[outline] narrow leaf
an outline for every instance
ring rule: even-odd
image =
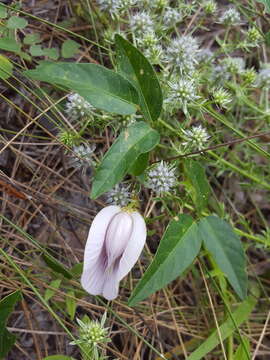
[[[61,284],[61,279],[58,279],[54,280],[49,284],[50,288],[47,288],[45,292],[44,298],[47,302],[48,301],[54,296],[55,292],[55,290],[59,289],[59,288]]]
[[[13,65],[5,56],[1,55],[0,56],[0,79],[7,79],[11,76],[13,68]]]
[[[152,262],[134,290],[128,302],[129,306],[133,306],[154,292],[162,288],[179,276],[189,267],[200,250],[201,244],[201,239],[199,235],[198,229],[192,218],[188,215],[183,214],[170,222],[162,238],[156,254]]]
[[[129,42],[119,35],[116,35],[115,38],[117,54],[117,65],[118,71],[132,83],[139,93],[139,103],[146,120],[151,121],[156,121],[161,112],[162,106],[162,94],[159,82],[152,66],[142,53]]]
[[[190,159],[185,159],[185,173],[193,188],[193,201],[197,209],[201,211],[205,208],[207,204],[210,191],[210,187],[203,166],[197,161]]]
[[[232,313],[232,317],[228,318],[219,328],[220,335],[222,340],[224,340],[232,334],[233,334],[237,327],[239,327],[243,322],[247,321],[256,304],[257,300],[252,294]],[[215,330],[186,360],[197,360],[204,359],[205,355],[215,348],[220,342],[219,337],[218,330]],[[245,358],[240,359],[245,360]]]
[[[242,342],[238,347],[234,356],[233,355],[233,360],[249,360],[251,359],[250,344],[249,339],[246,337],[242,337],[243,344]],[[247,354],[248,351],[248,356]]]
[[[47,265],[54,271],[61,274],[66,278],[68,279],[72,279],[73,275],[72,274],[66,267],[53,257],[48,254],[43,254],[43,258]]]
[[[199,228],[205,247],[210,253],[217,264],[227,277],[231,285],[242,300],[246,297],[247,289],[247,275],[245,270],[246,262],[245,256],[242,244],[240,239],[229,224],[223,220],[215,216],[208,216],[199,222]]]
[[[17,291],[7,296],[3,299],[0,302],[0,330],[1,328],[0,335],[0,359],[1,359],[5,358],[7,354],[13,346],[16,340],[16,336],[12,334],[5,328],[7,320],[11,313],[13,312],[14,308],[18,301],[22,300],[22,296],[20,291]]]
[[[73,320],[75,316],[76,311],[76,307],[77,305],[75,299],[74,300],[75,296],[74,291],[68,291],[67,293],[66,300],[66,304],[67,312],[70,317],[71,320]]]
[[[130,126],[122,132],[105,155],[100,165],[94,178],[91,195],[93,199],[99,196],[110,189],[119,182],[121,181],[128,171],[133,165],[138,157],[142,154],[148,152],[158,144],[159,140],[159,136],[158,132],[154,130],[145,122],[139,122]]]
[[[136,89],[128,81],[120,75],[99,65],[88,63],[68,63],[60,62],[56,63],[44,62],[34,70],[29,70],[24,72],[25,75],[33,79],[63,86],[68,88],[68,89],[76,92],[97,108],[105,110],[114,113],[125,115],[137,112],[138,96]]]

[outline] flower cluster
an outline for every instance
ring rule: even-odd
[[[161,162],[153,166],[147,171],[146,175],[146,179],[145,186],[151,189],[156,193],[159,195],[161,195],[170,191],[176,186],[177,182],[176,173],[176,169],[173,165],[169,165],[169,164],[163,161],[161,161]]]
[[[170,64],[176,67],[181,73],[185,73],[189,74],[193,72],[196,62],[197,64],[196,58],[197,52],[198,54],[199,48],[198,43],[196,39],[190,35],[184,35],[177,38],[173,39],[168,47],[167,46],[166,52],[165,61]]]
[[[71,117],[71,119],[75,120],[90,116],[93,114],[94,108],[93,106],[77,93],[74,93],[67,96],[68,101],[67,101],[65,110],[67,114]]]
[[[127,206],[131,199],[131,194],[129,190],[130,186],[128,185],[121,184],[117,184],[116,186],[107,193],[107,203],[114,205],[117,205],[121,207]]]
[[[227,90],[221,87],[219,88],[215,88],[212,90],[212,94],[213,100],[218,106],[222,108],[226,108],[227,106],[232,100],[231,96]]]
[[[183,144],[184,146],[190,150],[202,150],[210,137],[205,129],[200,125],[196,126],[193,126],[191,129],[187,130],[182,130],[185,136],[186,140]]]
[[[70,168],[71,167],[77,168],[85,166],[90,166],[93,162],[92,157],[94,153],[96,146],[93,144],[88,145],[84,144],[80,144],[82,145],[72,147],[74,157],[73,155],[70,159],[69,164]]]
[[[227,25],[238,25],[240,22],[241,21],[239,12],[236,9],[232,7],[230,8],[224,12],[220,19],[220,23]]]
[[[150,15],[150,14],[144,11],[136,13],[131,19],[130,24],[131,31],[135,33],[135,34],[139,36],[153,31],[154,24],[153,20]]]
[[[264,68],[260,70],[257,76],[256,80],[256,84],[258,87],[265,88],[269,89],[270,87],[270,65],[269,67],[265,66]]]
[[[197,90],[194,81],[187,78],[180,78],[178,81],[173,83],[169,83],[170,89],[167,97],[164,102],[165,104],[165,108],[169,109],[167,110],[172,109],[172,110],[182,108],[185,113],[186,113],[187,109],[187,105],[193,102],[200,97],[197,94]]]

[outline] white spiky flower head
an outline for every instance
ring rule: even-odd
[[[146,49],[144,52],[144,54],[152,64],[159,64],[161,61],[164,55],[162,46],[157,44],[158,45],[155,45]]]
[[[88,117],[92,115],[95,109],[93,105],[92,105],[81,96],[77,93],[73,93],[73,94],[68,95],[67,100],[68,100],[66,104],[65,110],[68,115],[74,120],[79,119],[86,117]]]
[[[235,8],[231,7],[232,8],[227,9],[223,14],[220,19],[219,22],[228,26],[231,25],[236,25],[240,24],[241,21],[240,14]]]
[[[168,84],[170,88],[169,96],[168,97],[167,101],[175,102],[176,101],[183,104],[184,103],[189,103],[194,101],[198,98],[196,86],[193,80],[192,79],[184,78],[180,78],[178,81],[174,82],[169,82]]]
[[[244,81],[248,84],[252,84],[256,80],[257,74],[255,70],[253,69],[255,68],[248,68],[244,70],[241,75]]]
[[[171,65],[177,68],[182,72],[189,73],[193,71],[196,63],[196,55],[199,50],[197,49],[199,48],[198,43],[196,39],[190,35],[184,35],[177,38],[173,39],[170,44],[167,48],[165,57],[165,61]]]
[[[221,66],[223,66],[224,70],[231,74],[241,74],[245,67],[245,62],[243,58],[239,57],[226,57],[228,58],[224,58],[221,62]]]
[[[180,11],[176,9],[172,8],[167,8],[164,13],[163,18],[163,23],[167,29],[172,27],[182,20],[182,15]]]
[[[128,205],[130,203],[131,199],[130,185],[126,185],[121,183],[119,184],[118,184],[106,194],[107,196],[107,203],[114,205],[121,206],[119,207],[124,207]]]
[[[210,49],[206,48],[203,48],[199,50],[196,56],[197,61],[201,63],[202,62],[206,62],[206,63],[210,61],[213,57],[214,55],[212,51]]]
[[[150,7],[154,9],[158,9],[156,10],[162,9],[169,6],[169,0],[150,0],[150,1],[148,0],[147,2]]]
[[[145,33],[140,37],[139,37],[137,41],[139,46],[144,49],[147,49],[157,45],[159,41],[159,40],[153,30],[150,31]]]
[[[133,32],[137,35],[142,35],[145,33],[153,32],[154,24],[153,20],[150,15],[150,14],[145,11],[141,11],[143,12],[139,12],[132,16],[130,22],[130,27],[132,31]]]
[[[214,14],[217,9],[217,5],[215,1],[213,0],[206,0],[202,5],[204,10],[206,14],[210,15]]]
[[[69,167],[79,168],[82,167],[89,166],[93,164],[93,160],[92,158],[96,147],[95,144],[85,145],[87,144],[80,144],[82,145],[72,147],[73,153],[70,158],[68,164]]]
[[[196,126],[194,126],[190,129],[186,130],[182,130],[182,131],[185,136],[186,140],[183,144],[185,147],[190,149],[191,150],[202,150],[210,137],[205,129],[200,125]]]
[[[146,173],[146,180],[145,185],[146,187],[151,189],[156,193],[159,195],[169,192],[176,186],[177,182],[176,173],[176,169],[174,165],[171,165],[164,161],[161,161],[161,162],[150,167],[148,171]]]
[[[100,10],[109,12],[111,15],[112,16],[118,15],[120,8],[120,4],[119,0],[97,0],[97,5],[99,6]]]
[[[249,28],[246,34],[247,40],[249,45],[252,46],[257,46],[260,41],[262,41],[263,38],[261,34],[257,28],[253,26],[254,27]]]
[[[270,64],[265,64],[263,69],[260,70],[258,74],[255,82],[255,86],[262,88],[270,89]]]
[[[106,311],[102,317],[101,321],[96,321],[90,320],[88,316],[84,316],[83,320],[78,318],[76,319],[79,326],[79,339],[76,340],[70,343],[72,345],[77,345],[82,344],[90,346],[90,351],[94,356],[94,349],[101,344],[111,341],[108,335],[108,328],[105,328],[104,326],[106,319]]]
[[[229,92],[225,89],[221,87],[217,88],[215,88],[211,91],[213,99],[213,100],[219,107],[223,108],[227,108],[227,106],[232,100],[232,98]]]

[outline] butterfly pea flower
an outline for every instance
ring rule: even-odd
[[[136,211],[129,209],[122,209],[118,206],[112,205],[104,208],[98,213],[94,219],[90,228],[85,248],[83,271],[81,280],[82,287],[90,294],[95,295],[101,295],[109,301],[117,297],[119,289],[119,282],[126,276],[137,261],[141,253],[145,243],[146,237],[146,226],[143,217]]]

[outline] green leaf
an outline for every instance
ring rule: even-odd
[[[232,334],[243,322],[247,321],[256,304],[257,300],[252,294],[232,313],[232,317],[228,318],[219,328],[220,335],[222,340],[224,340]],[[220,342],[219,337],[218,330],[215,330],[186,360],[197,360],[204,359],[206,354],[215,348]],[[242,360],[249,359],[247,358],[240,358]]]
[[[231,285],[242,300],[246,297],[247,289],[247,275],[245,270],[246,262],[245,256],[242,244],[240,239],[233,229],[230,224],[215,216],[208,216],[199,222],[199,228],[205,247],[210,253],[217,264],[227,277]]]
[[[147,168],[149,160],[149,157],[150,153],[148,152],[149,153],[145,153],[139,156],[135,162],[129,170],[129,173],[134,176],[138,176],[142,174],[145,169]]]
[[[266,11],[270,13],[270,0],[257,0],[257,2],[263,3],[265,6]]]
[[[4,6],[0,4],[0,19],[3,19],[7,17],[7,10]]]
[[[33,33],[25,35],[24,40],[23,39],[24,44],[29,45],[37,44],[37,43],[41,42],[41,39],[39,34],[37,33]]]
[[[7,27],[10,29],[21,29],[25,28],[28,24],[28,23],[24,18],[15,16],[11,16],[8,20],[7,23]]]
[[[71,270],[71,272],[74,276],[75,277],[80,277],[82,273],[83,269],[83,262],[79,262],[81,263],[77,263],[71,268],[70,272]]]
[[[242,337],[242,339],[243,343],[240,344],[237,349],[236,352],[233,357],[233,360],[250,360],[251,358],[250,343],[248,338],[246,337]],[[247,353],[248,351],[248,355]]]
[[[73,320],[75,316],[76,311],[76,307],[77,305],[75,299],[74,300],[75,296],[74,291],[68,291],[67,293],[66,300],[66,304],[67,312],[70,317],[71,320]]]
[[[197,209],[201,212],[207,205],[210,191],[210,187],[205,173],[204,167],[197,161],[190,159],[186,159],[184,164],[185,170],[186,175],[191,184],[193,189],[192,194],[193,201]]]
[[[44,48],[43,51],[44,55],[49,57],[50,59],[54,60],[58,60],[59,56],[59,52],[57,48]]]
[[[62,45],[61,52],[62,57],[67,58],[72,58],[78,51],[81,45],[73,40],[69,39],[65,41],[64,41]]]
[[[151,121],[156,121],[161,112],[162,106],[162,94],[159,82],[152,66],[142,53],[129,42],[119,35],[117,34],[115,37],[117,60],[117,65],[118,71],[132,83],[139,93],[139,103],[146,120]]]
[[[24,72],[25,75],[33,79],[43,81],[52,84],[57,84],[66,87],[71,90],[76,92],[97,108],[105,110],[114,113],[125,115],[136,112],[138,101],[138,95],[136,89],[125,79],[120,75],[99,65],[88,63],[67,63],[61,62],[57,63],[43,62],[34,70],[29,70]]]
[[[21,44],[17,43],[14,39],[8,38],[1,38],[0,41],[0,49],[7,51],[16,53],[20,52],[21,46]]]
[[[48,301],[54,296],[55,292],[56,289],[60,289],[59,288],[61,284],[61,279],[58,279],[54,280],[48,285],[52,288],[47,288],[44,295],[44,299],[47,301]]]
[[[104,157],[100,165],[94,178],[92,189],[91,196],[94,199],[110,189],[115,185],[120,182],[134,164],[137,158],[142,154],[148,152],[158,144],[160,138],[158,132],[154,130],[145,122],[137,122],[126,129],[122,132],[107,152]]]
[[[54,271],[61,274],[66,278],[68,279],[72,279],[73,276],[71,272],[67,269],[61,263],[51,256],[47,254],[43,254],[43,258],[47,265]]]
[[[67,356],[63,355],[51,355],[53,356],[49,356],[42,359],[45,360],[77,360],[72,357]]]
[[[44,54],[44,52],[41,46],[42,45],[37,45],[33,44],[35,45],[31,45],[29,49],[31,55],[34,56],[43,56]]]
[[[7,79],[12,75],[13,65],[5,56],[1,55],[0,56],[0,79]]]
[[[16,336],[12,334],[5,328],[7,320],[10,314],[12,313],[17,302],[22,300],[22,296],[20,291],[16,291],[6,297],[0,301],[0,327],[1,331],[0,332],[0,359],[4,359],[5,358],[7,354],[13,346],[16,340]]]
[[[201,245],[201,240],[196,223],[194,223],[192,218],[188,215],[183,214],[176,218],[171,220],[162,238],[156,254],[153,260],[131,295],[127,305],[133,306],[156,291],[162,288],[182,274],[193,261],[199,252]]]

